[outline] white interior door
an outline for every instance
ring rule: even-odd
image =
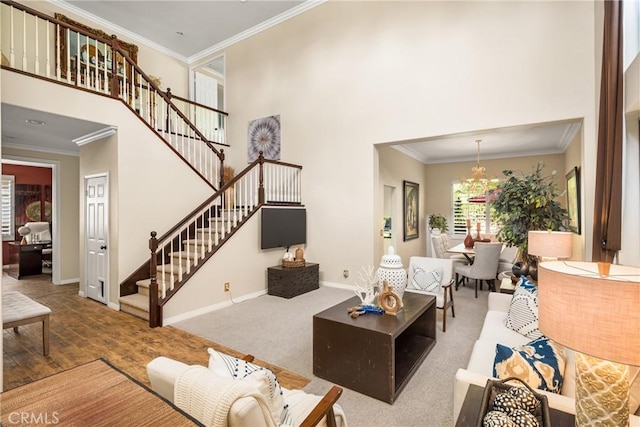
[[[86,216],[85,245],[85,259],[86,263],[85,276],[85,295],[90,298],[106,304],[108,300],[108,273],[109,269],[108,244],[108,176],[104,175],[85,177]]]

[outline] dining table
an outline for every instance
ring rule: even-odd
[[[468,261],[471,265],[473,262],[473,258],[475,254],[475,251],[473,247],[470,248],[466,247],[464,243],[460,243],[447,249],[446,252],[454,254],[462,254]]]

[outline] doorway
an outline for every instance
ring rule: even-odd
[[[398,234],[394,228],[394,223],[396,226],[398,222],[395,217],[395,199],[396,197],[395,192],[396,188],[392,186],[384,185],[383,204],[383,214],[381,235],[383,239],[383,254],[388,253],[388,249],[390,246],[397,247],[395,243]]]
[[[108,277],[109,269],[108,234],[109,229],[108,218],[109,213],[108,204],[108,173],[85,177],[85,253],[85,296],[104,304],[108,303],[109,283]]]
[[[52,283],[56,285],[65,284],[61,279],[60,268],[60,254],[61,250],[60,237],[60,227],[59,220],[60,216],[59,187],[59,180],[60,162],[48,159],[42,159],[9,155],[5,155],[2,159],[2,164],[35,168],[42,168],[50,170],[51,180],[51,186],[42,185],[42,194],[41,198],[44,202],[34,212],[41,215],[40,221],[45,221],[50,223],[50,230],[52,238],[51,246],[52,250],[50,268],[45,267],[43,272],[51,275]],[[23,218],[23,223],[28,220]],[[30,189],[26,189],[29,194]]]

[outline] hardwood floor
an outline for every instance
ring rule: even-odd
[[[190,364],[208,365],[208,347],[236,356],[243,356],[232,349],[170,326],[151,329],[146,321],[109,308],[102,304],[78,295],[78,284],[62,285],[53,285],[48,275],[33,276],[23,280],[16,280],[3,273],[2,278],[2,289],[18,291],[51,309],[50,324],[50,353],[46,358],[42,353],[42,328],[40,323],[21,326],[17,335],[12,329],[3,330],[3,388],[7,390],[22,385],[99,358],[103,358],[146,385],[150,385],[146,373],[146,364],[156,357],[165,356]],[[294,373],[256,359],[255,363],[271,368],[283,386],[292,389],[303,388],[310,380]]]

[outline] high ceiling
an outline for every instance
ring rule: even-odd
[[[81,1],[67,0],[63,2],[76,8],[76,12],[87,13],[107,21],[115,31],[114,25],[129,32],[154,44],[169,50],[187,60],[248,31],[266,26],[270,22],[276,22],[322,2],[317,0],[308,2],[291,0],[281,1],[261,0],[189,1]]]
[[[56,0],[57,4],[79,15],[98,22],[112,32],[125,35],[139,43],[144,43],[187,62],[192,61],[290,17],[321,4],[324,0],[296,1],[242,0],[214,1],[69,1]],[[571,121],[484,130],[394,143],[395,148],[427,164],[475,160],[477,152],[476,140],[481,139],[481,157],[485,159],[563,153],[580,127],[580,121]],[[4,146],[40,147],[57,152],[77,153],[79,149],[73,140],[102,131],[109,126],[104,124],[87,122],[9,105],[2,103],[2,137]],[[35,125],[26,120],[44,121],[46,125]]]

